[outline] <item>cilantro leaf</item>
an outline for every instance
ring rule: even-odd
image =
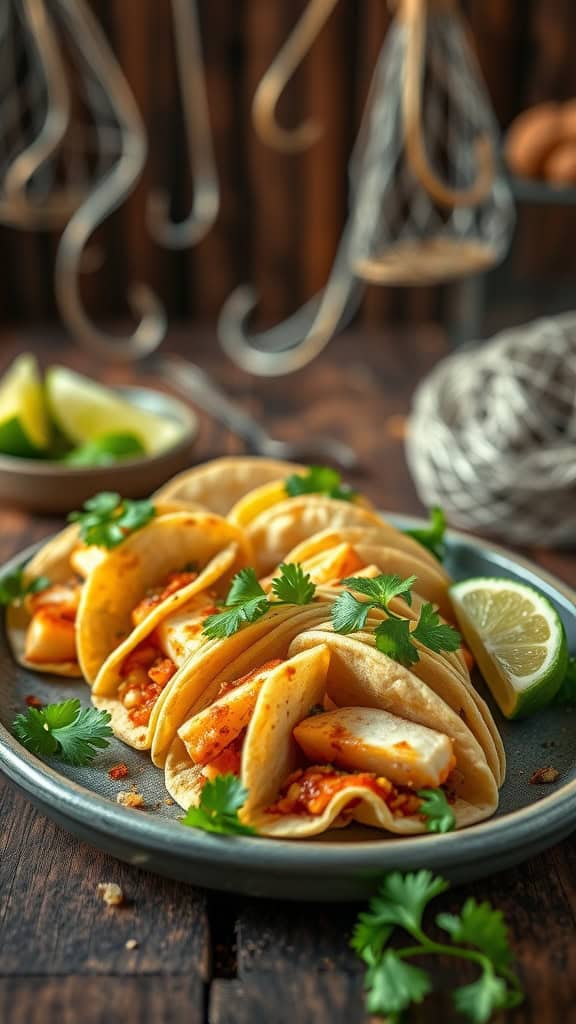
[[[91,764],[95,757],[98,749],[103,749],[110,745],[108,738],[113,733],[110,724],[110,713],[91,707],[87,707],[82,709],[75,719],[67,725],[52,730],[60,746],[60,756],[66,763],[79,766]]]
[[[281,563],[279,567],[280,575],[272,580],[271,587],[273,593],[281,603],[303,605],[310,603],[314,598],[316,587],[312,581],[309,574],[305,574],[300,564],[296,563]]]
[[[390,1021],[399,1021],[401,1013],[414,1003],[420,1003],[431,990],[431,980],[426,972],[403,961],[394,951],[388,950],[383,955],[381,959],[368,968],[364,985],[368,988],[367,1008],[370,1013],[385,1016]]]
[[[248,624],[257,621],[273,606],[258,580],[254,569],[249,567],[241,570],[234,576],[223,610],[208,617],[203,625],[203,635],[213,639],[230,637]],[[279,600],[275,603],[304,605],[313,600],[316,589],[309,576],[304,573],[300,565],[282,563],[280,567],[280,575],[272,580],[271,587],[273,593]]]
[[[331,613],[333,627],[336,632],[343,634],[347,634],[364,629],[370,609],[374,606],[369,602],[361,601],[348,591],[344,591],[337,597],[332,606]]]
[[[443,560],[445,553],[445,549],[444,538],[446,526],[446,519],[445,514],[442,508],[438,506],[433,506],[429,512],[429,525],[425,527],[405,530],[404,533],[412,537],[431,552],[439,561]]]
[[[376,643],[377,649],[389,657],[408,667],[420,660],[418,651],[410,638],[414,635],[410,630],[409,620],[390,618],[378,624],[375,630]]]
[[[465,1016],[474,1024],[488,1024],[495,1010],[504,1009],[517,1004],[520,999],[514,998],[516,993],[510,993],[504,980],[489,970],[483,972],[476,982],[457,988],[453,994],[453,1000],[456,1010]]]
[[[480,950],[487,955],[496,967],[504,967],[510,964],[512,957],[508,942],[508,934],[502,912],[494,909],[487,901],[478,904],[474,898],[467,899],[458,916],[445,913],[437,916],[436,924],[451,935],[452,940],[458,943],[466,943]]]
[[[431,603],[426,602],[422,605],[417,625],[412,632],[412,636],[429,649],[436,652],[455,652],[461,645],[462,639],[458,631],[451,626],[441,623],[439,615]]]
[[[37,755],[50,756],[57,754],[59,747],[56,739],[46,726],[43,711],[30,706],[25,714],[17,715],[13,723],[13,730],[14,734],[28,750]]]
[[[25,582],[24,577],[24,567],[21,566],[16,569],[0,576],[0,605],[9,605],[13,603],[22,601],[27,595],[37,593],[45,589],[51,585],[51,581],[45,576],[40,576],[30,581]]]
[[[258,580],[254,568],[247,567],[240,570],[234,577],[231,583],[230,589],[225,602],[225,606],[234,606],[258,598],[266,597],[266,594]]]
[[[102,492],[84,503],[83,510],[70,513],[67,521],[79,523],[81,540],[86,544],[112,548],[123,542],[127,535],[145,526],[156,514],[155,506],[148,499],[136,501],[129,499],[123,499],[117,492]]]
[[[352,501],[358,493],[342,482],[341,474],[332,468],[319,466],[310,466],[306,474],[294,474],[288,477],[285,482],[285,488],[289,498],[310,493],[319,493],[339,500]]]
[[[109,745],[108,737],[112,735],[109,712],[90,707],[81,709],[79,699],[71,699],[57,704],[51,704],[41,709],[30,707],[25,714],[19,714],[13,722],[13,732],[32,753],[45,756],[55,756],[67,763],[75,765],[90,765],[96,756],[97,749],[103,749]]]
[[[364,949],[369,947],[376,948],[382,943],[377,933],[383,925],[390,931],[396,925],[408,931],[418,931],[421,927],[423,914],[428,902],[448,888],[448,883],[440,876],[435,877],[429,870],[421,870],[414,873],[391,872],[385,876],[379,886],[377,895],[371,900],[369,913],[361,915],[360,921],[364,926],[359,935],[356,931],[352,941],[353,947],[362,955]],[[360,942],[365,943],[361,949]]]
[[[416,792],[421,799],[420,813],[426,818],[427,831],[431,832],[444,833],[454,830],[456,822],[454,814],[442,789],[423,788]]]
[[[555,703],[565,706],[572,707],[576,707],[576,657],[570,657],[569,659],[565,677],[559,690],[555,698]]]
[[[256,621],[268,611],[270,606],[268,598],[264,596],[250,600],[243,604],[239,604],[207,617],[203,627],[203,634],[211,639],[220,639],[230,637],[247,625]]]
[[[411,589],[418,578],[413,575],[404,580],[396,574],[382,574],[373,578],[357,577],[346,578],[341,581],[343,586],[348,586],[353,590],[370,598],[373,605],[386,609],[390,601],[395,597],[401,597],[411,607]]]
[[[238,811],[244,803],[248,794],[238,777],[231,773],[217,776],[213,781],[208,781],[203,785],[199,806],[190,807],[184,817],[180,819],[183,825],[218,834],[235,834],[252,835],[256,834],[255,829],[242,823],[238,817]]]

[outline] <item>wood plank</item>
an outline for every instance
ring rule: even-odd
[[[89,978],[76,976],[48,978],[0,979],[0,1018],[4,1024],[80,1024],[128,1024],[133,1021],[142,1024],[200,1024],[204,1021],[203,1002],[203,987],[198,977],[191,975],[177,978],[159,975],[145,978]]]
[[[3,779],[0,783],[0,891],[3,895],[0,905],[0,975],[26,976],[78,974],[149,974],[166,972],[206,979],[209,971],[208,930],[204,895],[191,888],[137,870],[84,845],[42,816]],[[98,883],[111,881],[120,885],[127,900],[125,907],[107,908],[96,892]],[[138,949],[127,951],[124,944],[131,939],[138,941]]]
[[[327,972],[316,974],[309,972],[288,974],[257,972],[240,982],[217,980],[211,985],[208,1024],[272,1024],[294,1024],[295,1019],[300,1024],[334,1024],[340,1022],[347,1024],[359,1024],[366,1020],[361,997],[362,985],[360,977],[351,977]]]

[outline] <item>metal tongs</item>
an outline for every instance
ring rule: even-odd
[[[334,464],[346,470],[358,469],[359,461],[354,450],[347,444],[325,435],[314,435],[303,441],[293,442],[274,439],[258,421],[226,395],[207,373],[197,365],[177,356],[155,356],[153,363],[154,369],[167,382],[215,419],[245,440],[252,453],[278,459],[315,461]]]

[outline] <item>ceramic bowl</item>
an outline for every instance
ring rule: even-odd
[[[181,425],[182,433],[176,444],[157,454],[127,459],[105,466],[68,466],[58,462],[29,459],[0,455],[0,502],[4,505],[35,513],[60,514],[80,507],[86,499],[103,490],[117,491],[124,497],[135,498],[147,496],[172,476],[190,464],[197,431],[197,418],[191,409],[175,397],[153,389],[141,387],[123,387],[116,389],[119,395],[144,410],[172,420]]]

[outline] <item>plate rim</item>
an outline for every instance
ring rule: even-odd
[[[68,778],[25,749],[0,721],[0,770],[50,816],[50,808],[84,827],[96,835],[116,836],[135,846],[152,848],[156,854],[169,848],[172,858],[187,858],[196,865],[209,862],[211,867],[236,866],[240,869],[270,873],[305,869],[308,878],[335,873],[384,871],[388,859],[401,860],[408,867],[441,859],[445,869],[473,861],[481,854],[486,858],[502,850],[523,845],[524,840],[533,839],[535,820],[541,830],[555,830],[572,820],[576,829],[576,779],[566,782],[534,803],[464,829],[441,835],[433,834],[396,838],[372,839],[366,842],[309,839],[306,843],[262,837],[220,836],[182,828],[177,821],[116,805],[109,799]],[[451,528],[447,533],[449,539],[484,551],[488,550],[524,569],[562,596],[567,606],[576,607],[576,592],[566,583],[528,559],[499,545]],[[1,571],[9,570],[29,558],[49,537],[15,554],[1,567]],[[422,518],[397,513],[384,513],[389,521],[407,528],[426,524]]]

